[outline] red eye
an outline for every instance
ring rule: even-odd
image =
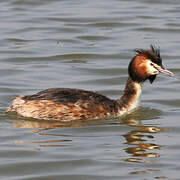
[[[151,66],[155,66],[151,63],[150,64]]]

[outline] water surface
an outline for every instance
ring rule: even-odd
[[[83,180],[88,179],[101,180],[137,179],[141,180],[162,179],[179,179],[180,162],[180,141],[180,123],[179,119],[180,111],[180,98],[179,94],[180,72],[179,34],[180,30],[180,2],[176,0],[172,1],[162,0],[155,1],[151,0],[123,0],[101,1],[45,0],[1,0],[0,5],[0,14],[1,18],[0,25],[1,43],[0,54],[0,118],[1,124],[0,129],[1,133],[0,166],[0,177],[4,180],[44,180],[54,179]],[[153,84],[145,83],[140,107],[134,112],[122,118],[94,121],[78,121],[65,123],[61,122],[49,122],[22,118],[15,115],[9,115],[5,111],[14,97],[19,94],[31,94],[47,88],[56,87],[64,87],[79,88],[96,91],[112,98],[117,98],[121,96],[127,77],[127,65],[134,54],[133,50],[137,48],[149,48],[150,44],[160,45],[164,66],[176,74],[176,78],[171,78],[159,75]]]

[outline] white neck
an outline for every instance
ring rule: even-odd
[[[129,77],[127,81],[126,86],[123,93],[122,97],[118,100],[117,101],[119,105],[118,114],[119,115],[121,115],[127,112],[132,110],[137,107],[139,102],[142,89],[142,87],[143,83],[139,83],[134,81]]]

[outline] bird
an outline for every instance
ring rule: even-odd
[[[162,63],[162,59],[160,53],[160,49],[151,44],[149,49],[135,49],[135,55],[131,60],[128,67],[128,74],[129,74],[122,96],[118,99],[111,99],[105,96],[95,92],[86,90],[79,89],[65,88],[52,88],[44,90],[32,95],[20,95],[16,97],[13,101],[11,106],[7,110],[7,112],[14,112],[18,115],[22,117],[38,119],[45,120],[66,121],[81,120],[90,120],[103,119],[116,118],[120,117],[125,114],[134,110],[138,106],[142,90],[143,84],[148,79],[152,85],[157,75],[161,73],[169,76],[173,76],[172,72],[164,68]]]

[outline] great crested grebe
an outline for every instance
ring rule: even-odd
[[[55,120],[66,121],[86,119],[100,119],[114,117],[119,117],[125,113],[130,111],[136,107],[137,107],[141,93],[142,86],[145,80],[149,79],[151,84],[155,79],[157,74],[162,73],[173,77],[173,73],[165,69],[162,64],[162,60],[160,54],[160,50],[151,45],[151,47],[149,50],[139,49],[135,50],[136,54],[132,59],[129,65],[128,69],[129,75],[123,94],[121,98],[116,100],[112,100],[105,96],[94,92],[79,89],[61,88],[53,88],[45,90],[33,95],[26,95],[28,96],[21,95],[16,97],[13,102],[11,107],[6,111],[11,112],[15,112],[21,116],[47,120]]]

